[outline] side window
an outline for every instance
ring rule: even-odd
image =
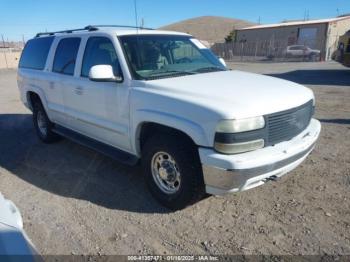
[[[90,37],[87,42],[85,50],[84,55],[82,66],[81,77],[88,77],[91,67],[98,65],[112,65],[113,69],[115,75],[121,75],[121,71],[117,55],[115,49],[111,40],[105,37]]]
[[[21,68],[25,68],[39,70],[43,70],[45,66],[49,51],[51,47],[54,37],[43,37],[41,38],[35,38],[31,40],[28,41],[24,49],[20,59],[19,66]]]
[[[81,39],[79,38],[65,38],[60,41],[57,47],[54,60],[53,68],[53,72],[55,72],[68,75],[74,75],[74,70]]]
[[[182,62],[187,62],[191,60],[195,60],[196,58],[201,57],[201,55],[198,50],[193,47],[190,43],[185,43],[181,41],[176,41],[174,44],[174,49],[172,49],[173,55],[175,62],[175,63]]]

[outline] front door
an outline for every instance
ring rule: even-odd
[[[92,66],[99,65],[112,65],[115,75],[122,75],[114,45],[110,39],[106,37],[91,37],[87,40],[83,56],[81,69],[74,81],[73,85],[69,88],[64,89],[64,100],[65,108],[68,118],[68,124],[70,128],[89,137],[99,141],[129,152],[131,147],[129,137],[129,120],[128,89],[124,83],[108,82],[94,82],[89,79],[89,72]]]

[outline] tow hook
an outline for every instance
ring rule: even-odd
[[[274,176],[269,177],[263,180],[263,182],[267,183],[268,182],[277,182],[279,180],[279,176],[278,178],[275,174]]]

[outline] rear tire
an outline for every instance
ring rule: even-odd
[[[148,139],[143,147],[142,154],[142,166],[146,176],[146,181],[149,189],[154,198],[160,202],[164,206],[172,210],[177,210],[182,209],[189,205],[194,203],[202,198],[205,194],[202,170],[198,154],[197,149],[184,139],[183,140],[176,134],[158,134]]]
[[[36,132],[38,136],[41,141],[48,144],[56,142],[60,140],[60,136],[55,133],[52,131],[54,126],[54,124],[49,120],[44,108],[41,102],[39,101],[35,101],[33,107],[33,122]]]

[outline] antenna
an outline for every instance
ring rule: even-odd
[[[137,0],[134,0],[134,6],[135,16],[136,28],[138,34],[138,19],[137,4]]]

